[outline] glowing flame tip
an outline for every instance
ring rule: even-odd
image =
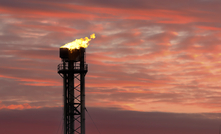
[[[95,38],[95,34],[94,33],[90,35],[90,38],[86,37],[85,38],[77,39],[62,46],[60,47],[63,48],[68,48],[70,50],[76,49],[80,49],[81,47],[86,48],[88,47],[89,43],[89,41],[92,41],[90,40]]]

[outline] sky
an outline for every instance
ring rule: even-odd
[[[221,72],[221,0],[113,0],[109,1],[97,0],[0,0],[0,120],[0,133],[9,134],[39,134],[57,134],[62,132],[62,94],[63,86],[62,79],[57,72],[57,65],[61,63],[59,56],[59,47],[78,38],[88,37],[95,32],[96,38],[90,41],[90,45],[86,50],[86,61],[88,65],[88,72],[86,76],[86,106],[101,134],[130,134],[134,133],[153,134],[210,134],[219,132],[221,113],[221,92],[220,88]],[[97,130],[88,114],[86,120],[86,134],[98,134]]]

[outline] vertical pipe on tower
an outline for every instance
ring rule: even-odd
[[[67,83],[66,85],[67,78],[67,74],[65,73],[63,73],[63,96],[64,102],[63,100],[64,104],[63,111],[64,109],[63,113],[64,111],[63,115],[64,113],[64,118],[63,116],[64,120],[64,134],[68,133],[67,132],[66,127],[67,129],[66,123],[67,125],[66,121],[67,123],[67,114],[66,116],[67,112],[66,110],[67,108],[67,104],[66,106],[67,100],[67,87],[66,89]],[[63,70],[66,70],[66,64],[64,58],[63,61]]]
[[[84,57],[85,59],[85,49],[83,48],[81,48],[80,64],[80,72],[81,70],[80,77],[81,93],[81,134],[85,134],[85,74],[84,70],[85,64]]]
[[[73,74],[74,75],[73,71],[74,69],[73,63],[74,65],[74,63],[71,59],[68,63],[69,75],[68,73],[69,88],[69,106],[70,110],[69,108],[70,112],[69,110],[70,117],[69,115],[70,119],[70,127],[69,125],[70,129],[70,134],[74,134],[74,128],[75,130],[74,125],[74,78]]]

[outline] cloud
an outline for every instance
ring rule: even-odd
[[[0,114],[2,119],[0,123],[1,125],[1,132],[4,133],[10,134],[17,133],[31,133],[35,134],[40,133],[44,134],[49,133],[56,133],[58,129],[56,128],[59,127],[59,122],[61,121],[61,117],[62,115],[59,107],[56,109],[52,109],[24,110],[1,110]]]
[[[148,112],[126,111],[120,109],[112,108],[94,108],[88,107],[87,109],[94,122],[101,133],[106,134],[117,133],[115,134],[125,133],[129,134],[136,133],[152,133],[159,134],[163,133],[168,134],[174,134],[178,133],[183,134],[202,134],[215,133],[219,131],[220,114],[209,113],[201,114],[182,114],[170,113]],[[21,133],[25,134],[27,133],[31,133],[35,134],[40,133],[44,134],[51,133],[62,133],[62,108],[42,108],[40,109],[18,110],[1,110],[0,113],[0,128],[2,133],[12,134],[16,133],[20,134]],[[87,113],[86,114],[86,133],[96,134],[98,131]]]
[[[143,112],[125,111],[117,111],[116,109],[110,110],[112,109],[101,109],[97,111],[97,110],[93,109],[89,109],[89,112],[95,117],[97,118],[93,119],[96,121],[97,125],[100,129],[101,133],[128,133],[128,134],[137,132],[142,133],[156,133],[156,134],[160,133],[173,134],[178,133],[185,134],[190,133],[188,134],[195,133],[195,134],[202,133],[209,133],[213,131],[215,132],[218,131],[219,125],[217,117],[219,116],[218,114],[214,116],[210,114],[181,114],[165,113],[151,112],[147,113]],[[107,125],[104,123],[104,119],[108,120]],[[111,127],[111,131],[104,131],[108,129],[108,127]]]
[[[15,1],[11,1],[0,1],[0,53],[0,60],[1,64],[0,69],[1,98],[3,108],[10,108],[11,105],[20,110],[20,106],[29,109],[23,105],[30,105],[31,108],[52,106],[56,107],[62,105],[62,79],[57,73],[57,66],[60,62],[59,53],[59,47],[66,43],[89,35],[95,33],[97,38],[92,41],[87,50],[86,60],[89,65],[89,70],[86,76],[87,106],[113,107],[143,111],[180,112],[194,113],[201,112],[219,112],[220,108],[219,104],[220,88],[220,33],[219,6],[220,2],[216,1],[209,1],[197,0],[189,1],[179,0],[166,2],[161,0],[135,1],[105,1],[95,0],[89,1],[85,0],[79,1],[53,1],[49,0],[45,1]]]

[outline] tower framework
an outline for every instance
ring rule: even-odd
[[[64,105],[64,134],[85,134],[85,76],[88,70],[88,66],[85,62],[85,48],[82,48],[71,51],[66,48],[60,48],[60,56],[62,59],[62,63],[58,65],[58,71],[59,75],[63,78],[63,85]]]

